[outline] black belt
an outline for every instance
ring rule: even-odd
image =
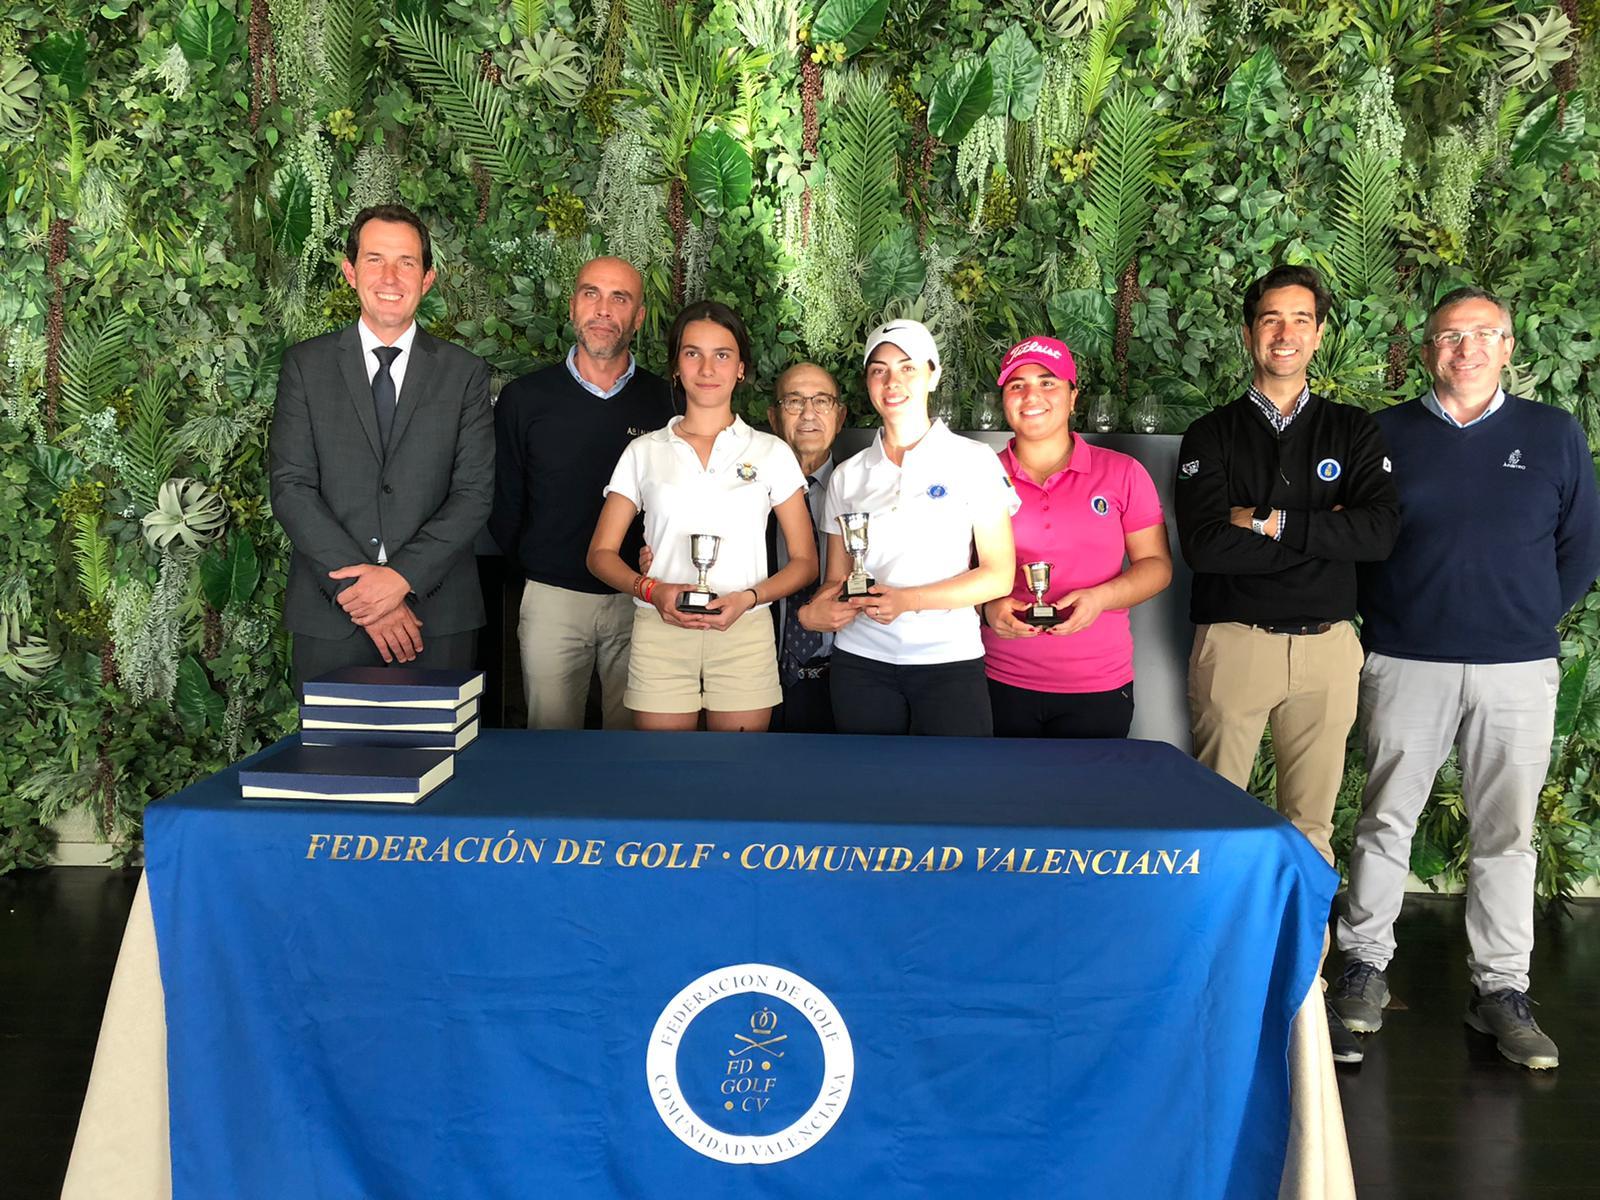
[[[812,658],[804,665],[796,669],[796,680],[816,680],[824,678],[828,673],[831,659],[827,656],[818,655]]]
[[[1251,628],[1256,628],[1272,634],[1295,636],[1317,635],[1325,633],[1333,629],[1337,622],[1321,622],[1312,624],[1284,625],[1252,624]]]

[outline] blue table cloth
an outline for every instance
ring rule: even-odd
[[[1164,743],[488,731],[457,757],[454,779],[417,807],[242,800],[235,767],[148,809],[147,865],[167,1014],[173,1186],[176,1200],[667,1196],[1262,1197],[1276,1196],[1288,1132],[1288,1029],[1316,971],[1335,876],[1291,825]]]

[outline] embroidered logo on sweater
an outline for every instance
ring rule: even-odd
[[[1192,460],[1181,465],[1180,472],[1181,476],[1185,478],[1192,478],[1198,473],[1200,466],[1199,460]]]
[[[1522,462],[1522,453],[1520,448],[1513,450],[1509,455],[1506,461],[1502,464],[1504,468],[1520,470],[1526,470],[1525,466]]]
[[[1331,458],[1325,458],[1316,464],[1316,474],[1318,478],[1326,482],[1331,482],[1339,478],[1342,468],[1338,460]]]

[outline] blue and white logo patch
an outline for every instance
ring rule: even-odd
[[[1109,503],[1105,497],[1101,496],[1096,496],[1091,499],[1090,505],[1092,510],[1099,516],[1105,516],[1109,513],[1110,507]]]
[[[1325,458],[1316,464],[1316,474],[1318,478],[1326,482],[1331,482],[1337,479],[1342,472],[1341,464],[1335,458]]]
[[[927,490],[927,495],[933,499],[939,499],[947,495],[947,490],[945,486],[941,484],[933,484]]]

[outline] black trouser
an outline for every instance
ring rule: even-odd
[[[358,630],[347,638],[328,639],[296,634],[292,635],[292,664],[294,685],[297,695],[305,682],[335,670],[353,666],[385,666],[377,646],[364,630]],[[423,634],[424,650],[410,663],[397,665],[415,668],[449,670],[473,670],[477,665],[477,630],[438,635]]]
[[[988,737],[994,733],[982,658],[939,664],[897,665],[850,654],[835,647],[832,655],[831,692],[836,729],[842,733],[877,734],[905,734]]]
[[[801,675],[783,689],[783,702],[772,711],[769,732],[815,733],[835,733],[830,693],[831,664],[829,657],[819,656],[810,660],[801,670]]]
[[[1051,693],[1024,689],[989,679],[988,684],[996,736],[1060,738],[1123,738],[1128,735],[1134,710],[1132,682],[1119,689],[1092,693]]]

